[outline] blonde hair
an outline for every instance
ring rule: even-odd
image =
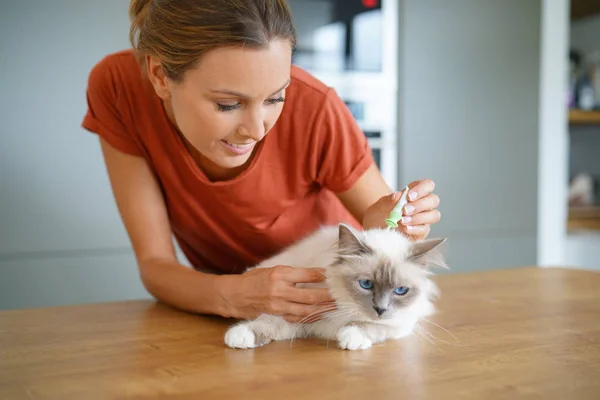
[[[161,63],[167,77],[175,81],[181,81],[185,72],[194,67],[205,53],[215,48],[225,46],[239,46],[266,47],[273,38],[290,39],[291,47],[295,46],[296,34],[288,6],[284,0],[130,0],[129,14],[131,22],[130,33],[130,40],[138,59],[143,67],[145,57],[149,55],[157,58]]]

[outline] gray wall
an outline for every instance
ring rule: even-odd
[[[115,206],[96,137],[79,127],[86,110],[85,93],[89,69],[106,54],[128,46],[128,0],[85,1],[73,0],[13,0],[3,3],[0,15],[0,108],[2,115],[0,130],[0,188],[0,308],[25,307],[129,298],[147,296],[138,278],[135,262]]]
[[[536,263],[539,77],[540,63],[540,0],[507,0],[499,1],[464,0],[404,0],[401,12],[400,36],[402,45],[400,92],[400,125],[401,129],[400,180],[406,182],[424,177],[432,177],[437,183],[437,191],[444,201],[440,207],[442,219],[431,234],[449,237],[447,250],[451,267],[456,271],[528,265]]]
[[[3,123],[0,127],[0,144],[3,150],[0,166],[0,309],[149,297],[140,283],[127,237],[115,207],[96,137],[79,127],[86,109],[85,90],[88,72],[103,55],[128,46],[127,0],[94,2],[73,0],[14,0],[4,4],[0,18],[0,88],[0,107]],[[442,222],[434,230],[434,236],[449,236],[449,259],[454,271],[531,264],[535,263],[536,216],[537,128],[540,1],[408,0],[404,1],[400,34],[402,53],[400,112],[401,140],[401,183],[428,176],[436,179],[442,200]]]
[[[595,204],[600,205],[600,125],[591,125],[589,126],[571,126],[569,138],[570,139],[569,154],[569,175],[571,178],[575,175],[581,173],[591,174],[595,181],[596,185],[595,195],[596,199]]]
[[[600,51],[600,15],[575,21],[572,23],[570,31],[570,41],[572,46],[585,53],[596,51]]]

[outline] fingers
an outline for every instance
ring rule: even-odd
[[[306,268],[290,267],[284,266],[284,272],[282,278],[286,281],[290,283],[318,283],[324,281],[326,277],[325,273],[325,269],[321,268]]]
[[[325,304],[312,314],[306,317],[301,321],[304,323],[312,323],[322,319],[325,314],[332,312],[336,310],[337,310],[337,306],[334,302],[330,302]]]
[[[402,230],[408,235],[418,240],[426,238],[429,234],[431,229],[431,225],[439,222],[441,215],[437,208],[441,202],[437,195],[432,193],[435,188],[435,183],[429,179],[412,182],[409,186],[408,204],[404,208],[404,215],[401,221]]]
[[[429,194],[419,199],[411,202],[404,207],[404,215],[409,216],[415,215],[422,212],[436,209],[439,205],[440,201],[439,197],[435,194]]]
[[[298,317],[301,319],[299,320],[305,319],[316,318],[327,312],[335,310],[335,304],[317,305],[309,305],[299,304],[291,302],[280,302],[270,313],[281,315],[283,316]]]
[[[431,225],[437,223],[441,218],[441,213],[436,208],[435,210],[425,211],[419,213],[412,216],[404,216],[401,220],[401,224],[406,226]]]
[[[310,317],[305,317],[293,315],[284,315],[282,316],[287,322],[292,323],[307,323],[305,324],[312,323],[317,321],[322,318],[320,316]]]
[[[283,319],[290,323],[299,323],[301,320],[302,322],[303,317],[293,315],[289,315],[285,314],[287,315],[282,315]]]
[[[313,305],[323,303],[329,302],[333,300],[328,290],[329,289],[317,289],[295,288],[288,288],[290,289],[285,291],[284,296],[285,300],[301,304]]]
[[[430,179],[422,179],[424,180],[414,181],[409,184],[409,193],[407,198],[410,202],[414,202],[414,201],[426,196],[433,192],[435,188],[435,182]]]
[[[308,312],[300,315],[286,313],[282,316],[286,321],[294,323],[312,323],[322,319],[323,315],[336,310],[337,308],[335,302],[328,302],[328,303],[315,307],[315,306],[307,308]]]
[[[376,202],[375,204],[378,204],[382,205],[391,210],[398,202],[403,194],[403,190],[401,191],[393,192],[380,198]]]
[[[402,230],[408,235],[412,236],[415,239],[420,240],[424,239],[429,235],[430,231],[430,225],[410,225],[408,226],[402,226]]]

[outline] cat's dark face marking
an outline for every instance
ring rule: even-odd
[[[416,243],[403,252],[401,257],[389,257],[366,244],[361,239],[362,235],[348,227],[340,225],[339,232],[338,259],[334,265],[338,266],[337,272],[341,278],[346,290],[353,302],[361,308],[364,314],[375,320],[393,318],[395,313],[411,306],[419,297],[422,290],[426,290],[427,281],[425,272],[428,254],[445,240],[432,240]]]
[[[379,318],[384,319],[393,317],[394,312],[411,305],[418,296],[420,291],[418,282],[412,281],[406,277],[402,277],[399,272],[399,268],[393,264],[390,260],[384,260],[379,262],[376,266],[360,271],[356,271],[345,276],[346,289],[356,303],[361,306],[366,314],[375,319]]]

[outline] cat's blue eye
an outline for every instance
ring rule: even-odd
[[[374,285],[372,281],[368,280],[359,280],[359,285],[364,289],[368,290],[372,289]]]
[[[401,296],[405,295],[408,293],[409,289],[408,287],[399,287],[394,289],[394,293]]]

